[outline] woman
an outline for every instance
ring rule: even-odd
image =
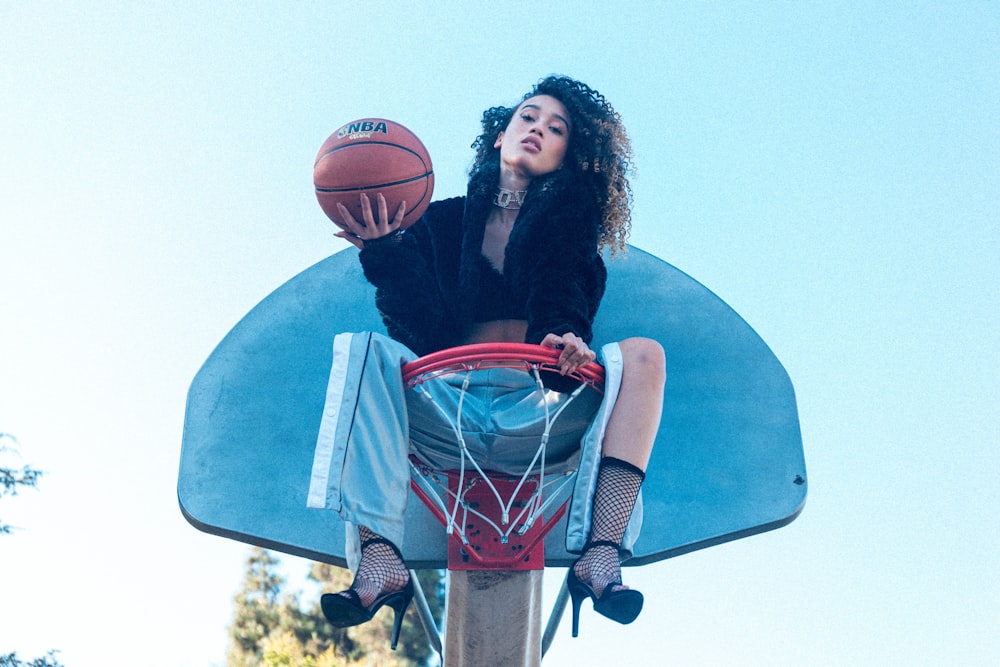
[[[590,347],[593,320],[604,291],[606,272],[599,250],[623,251],[630,224],[630,145],[618,115],[604,97],[581,82],[555,75],[539,82],[515,108],[497,107],[485,111],[467,196],[432,203],[420,222],[400,231],[406,202],[391,216],[381,195],[373,202],[362,196],[363,220],[357,221],[341,206],[344,231],[337,234],[357,246],[366,277],[376,288],[376,302],[392,340],[373,334],[344,345],[344,364],[366,359],[350,409],[379,411],[378,420],[356,413],[351,424],[379,422],[378,429],[331,427],[330,449],[347,452],[331,483],[324,467],[314,505],[335,509],[356,528],[360,547],[354,582],[346,592],[323,596],[323,610],[332,625],[344,627],[368,621],[382,605],[394,607],[398,624],[413,594],[413,584],[396,545],[402,538],[408,454],[412,453],[437,466],[446,467],[454,455],[436,434],[443,430],[426,406],[396,386],[400,363],[437,350],[464,344],[501,341],[534,343],[561,349],[558,362],[561,375],[569,374],[598,356]],[[620,555],[629,553],[623,542],[659,425],[665,376],[663,349],[653,340],[632,337],[613,346],[612,354],[621,368],[621,385],[613,406],[601,405],[599,399],[577,400],[566,419],[568,431],[548,443],[554,465],[573,466],[582,436],[602,409],[609,410],[600,434],[600,457],[580,556],[567,579],[573,603],[573,632],[576,636],[580,603],[590,596],[598,613],[627,624],[641,612],[642,595],[621,584]],[[510,448],[482,453],[496,458],[483,466],[503,470]],[[382,480],[351,492],[351,467],[355,474]],[[399,412],[388,430],[383,419],[386,413]],[[386,410],[387,405],[404,405],[406,410]],[[505,391],[522,391],[503,382]],[[556,377],[549,386],[562,390]],[[496,417],[488,403],[484,412]]]

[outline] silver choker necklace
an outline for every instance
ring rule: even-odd
[[[515,210],[520,209],[524,201],[527,191],[525,190],[511,190],[499,187],[493,201],[493,205],[505,209]]]

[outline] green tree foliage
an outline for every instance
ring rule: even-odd
[[[25,465],[18,467],[8,467],[4,463],[0,468],[0,497],[11,495],[17,495],[19,488],[37,488],[38,480],[42,473]],[[62,667],[54,655],[58,652],[53,650],[45,656],[28,660],[22,660],[18,657],[16,652],[0,655],[0,667]],[[16,447],[17,441],[12,435],[5,433],[0,433],[0,454],[7,453],[18,453],[14,446],[4,446],[3,441],[9,441]],[[0,535],[10,534],[13,528],[0,520]]]
[[[4,655],[0,655],[0,667],[63,667],[55,657],[56,651],[51,651],[45,656],[27,661],[23,661],[18,658],[16,652]]]
[[[19,488],[36,488],[41,472],[26,465],[18,467],[9,467],[5,464],[0,466],[0,497],[17,495]],[[6,440],[16,445],[18,441],[12,436],[5,433],[0,433],[0,454],[6,453],[17,454],[15,447],[6,446],[2,443]],[[12,527],[0,521],[0,535],[11,534]],[[6,659],[6,656],[0,656],[0,659]],[[6,663],[0,662],[0,667]]]
[[[274,571],[279,561],[263,549],[255,548],[248,559],[246,565],[243,588],[235,597],[235,611],[230,633],[232,640],[229,664],[233,667],[249,667],[260,663],[262,643],[280,623],[281,619],[278,603],[281,587],[285,581]]]
[[[277,572],[280,561],[265,550],[255,547],[247,559],[243,586],[234,599],[234,614],[230,632],[231,642],[227,657],[227,667],[352,667],[364,665],[376,665],[388,667],[416,667],[427,664],[432,652],[413,605],[406,615],[397,652],[389,648],[393,611],[384,607],[372,622],[346,629],[333,628],[323,617],[319,604],[320,594],[346,589],[353,578],[348,570],[322,563],[314,563],[308,578],[317,591],[314,599],[305,604],[295,595],[282,592],[286,582]],[[420,571],[419,576],[435,619],[440,619],[443,607],[443,579],[440,570]]]

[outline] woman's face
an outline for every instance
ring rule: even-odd
[[[493,148],[499,148],[502,166],[508,167],[518,175],[529,180],[553,172],[561,167],[567,152],[571,129],[569,115],[564,105],[556,98],[546,95],[539,95],[527,99],[519,105],[505,130],[499,133]]]

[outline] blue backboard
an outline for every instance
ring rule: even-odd
[[[594,346],[636,335],[657,339],[666,350],[668,375],[663,416],[643,491],[644,527],[628,565],[644,564],[780,527],[794,520],[805,503],[807,481],[795,397],[788,375],[771,350],[742,318],[703,285],[661,260],[632,246],[625,258],[608,260],[608,288],[595,323]],[[364,279],[353,247],[319,262],[274,291],[239,322],[212,353],[194,379],[188,395],[177,493],[183,514],[193,525],[207,532],[315,560],[345,565],[343,524],[333,512],[305,508],[311,468],[332,357],[332,338],[341,331],[385,331],[374,305],[374,290]],[[447,550],[443,528],[414,496],[408,506],[407,537],[402,550],[412,568],[445,567]],[[563,529],[558,525],[545,541],[547,565],[566,566],[575,558],[565,551]]]

